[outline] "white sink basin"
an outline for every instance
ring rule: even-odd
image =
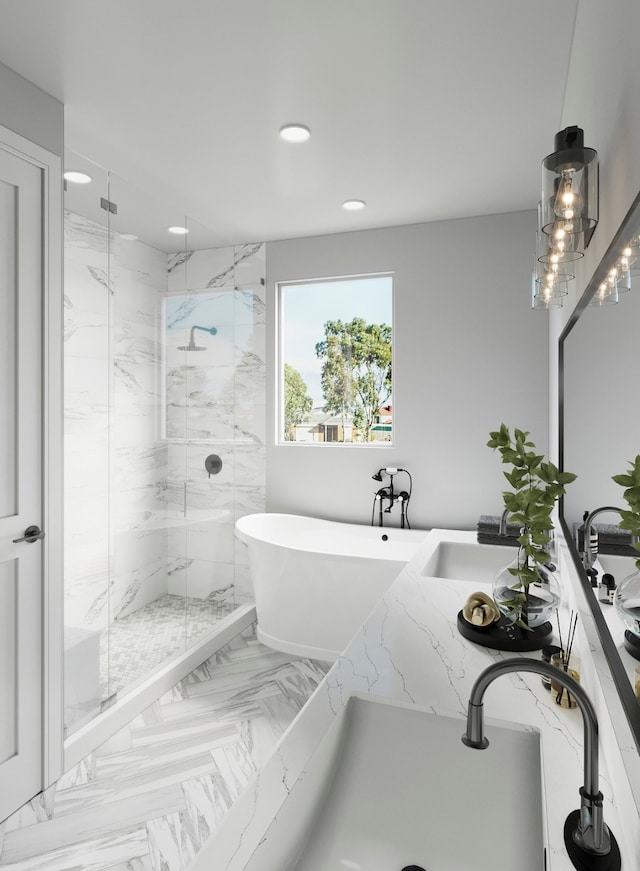
[[[439,578],[469,581],[480,583],[492,583],[498,573],[516,558],[518,551],[516,547],[499,545],[481,544],[474,542],[441,541],[423,568],[421,574],[427,576]]]
[[[460,740],[465,728],[464,720],[437,716],[420,708],[364,696],[352,696],[325,736],[279,810],[244,871],[397,871],[415,864],[429,871],[538,871],[545,868],[539,732],[518,727],[486,726],[491,746],[483,751],[466,748]]]

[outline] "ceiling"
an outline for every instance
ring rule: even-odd
[[[162,249],[168,223],[203,224],[203,245],[226,245],[532,209],[539,199],[540,160],[553,149],[553,137],[560,126],[577,0],[245,0],[1,0],[0,61],[64,103],[66,148],[113,172],[123,231],[156,233],[154,244]],[[293,121],[307,125],[313,134],[306,144],[292,145],[279,140],[279,127]],[[363,198],[368,206],[360,212],[345,212],[340,205],[347,198]]]

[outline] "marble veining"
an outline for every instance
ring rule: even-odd
[[[181,251],[174,254],[169,255],[167,262],[168,263],[167,268],[168,273],[172,273],[187,262],[195,252],[191,251]]]
[[[4,823],[0,867],[8,871],[92,869],[144,869],[150,871],[183,871],[240,797],[293,719],[324,677],[327,666],[271,651],[256,642],[253,627],[231,641],[62,778],[56,787],[29,803]]]
[[[67,211],[65,215],[65,626],[105,632],[116,618],[127,619],[172,595],[185,595],[205,605],[212,595],[224,607],[252,598],[247,568],[233,542],[232,525],[239,514],[264,508],[265,369],[264,250],[262,243],[167,255],[139,242],[123,242],[115,231]],[[192,324],[217,325],[218,335],[197,334],[204,352],[189,354],[177,348],[187,343]],[[223,457],[223,473],[209,479],[202,463],[212,451]],[[116,673],[102,676],[102,686],[121,686]],[[78,704],[79,717],[87,715],[84,704]]]
[[[241,871],[251,857],[258,860],[268,828],[295,782],[304,775],[310,756],[352,693],[367,693],[417,704],[437,715],[459,717],[462,733],[468,698],[475,678],[489,663],[515,655],[476,646],[462,638],[456,630],[456,616],[471,589],[468,582],[428,578],[421,571],[441,538],[472,542],[474,533],[434,530],[328,673],[325,681],[303,709],[293,729],[289,730],[229,814],[224,827],[214,833],[195,859],[192,871],[215,867],[217,871]],[[568,711],[553,704],[536,674],[514,673],[506,676],[489,691],[485,702],[486,718],[518,722],[541,733],[549,871],[569,871],[572,867],[564,848],[562,829],[566,815],[579,805],[578,789],[582,782],[582,723],[579,709]],[[620,841],[624,840],[625,830],[619,818],[610,777],[602,759],[601,788],[605,797],[605,817]],[[560,613],[566,630],[572,591],[565,586],[566,602]],[[579,637],[575,643],[582,657],[588,654]],[[466,749],[461,746],[461,771]],[[479,589],[488,589],[488,585],[474,584]]]
[[[231,247],[181,253],[168,257],[169,291],[204,289],[227,286],[236,287],[264,282],[265,264],[264,242]]]

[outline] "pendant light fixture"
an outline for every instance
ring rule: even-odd
[[[596,150],[584,147],[584,131],[576,126],[570,126],[556,134],[554,142],[555,151],[542,160],[542,197],[538,207],[538,227],[536,243],[536,263],[532,283],[532,308],[539,310],[561,307],[567,292],[567,282],[573,279],[575,262],[582,257],[598,222],[598,159]]]
[[[559,238],[571,241],[574,251],[585,251],[598,221],[598,159],[596,150],[584,146],[584,131],[576,126],[570,126],[557,133],[554,140],[555,151],[542,160],[542,190],[541,213],[539,229],[551,238]]]

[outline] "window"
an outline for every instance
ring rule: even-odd
[[[374,275],[325,280],[281,283],[278,288],[279,334],[280,407],[278,430],[280,443],[327,444],[391,444],[393,431],[392,378],[392,335],[393,283],[391,275]]]

